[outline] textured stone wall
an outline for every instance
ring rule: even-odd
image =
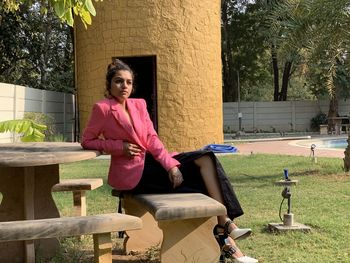
[[[103,97],[106,67],[110,62],[112,57],[155,55],[157,60],[157,94],[158,116],[158,131],[161,138],[169,150],[184,151],[197,149],[209,143],[223,143],[222,90],[221,69],[220,0],[204,0],[200,1],[180,0],[165,1],[153,0],[106,0],[95,3],[97,14],[93,19],[93,24],[86,30],[77,20],[76,41],[77,81],[81,128],[85,127],[93,102]]]

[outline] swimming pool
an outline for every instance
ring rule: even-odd
[[[344,149],[348,146],[347,139],[345,138],[334,139],[324,140],[323,140],[321,145],[325,147],[326,148],[339,148]]]
[[[311,145],[315,145],[317,149],[318,148],[337,149],[344,149],[348,146],[347,137],[343,137],[345,138],[324,138],[307,140],[303,140],[296,142],[296,145],[306,147],[311,147]]]

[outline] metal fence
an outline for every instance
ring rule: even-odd
[[[75,116],[74,105],[74,95],[58,92],[35,89],[17,85],[2,83],[0,83],[0,121],[19,119],[23,118],[25,112],[32,112],[43,113],[53,118],[57,134],[61,134],[66,141],[73,141],[74,139]],[[18,141],[18,135],[11,133],[0,133],[0,142],[11,142]]]

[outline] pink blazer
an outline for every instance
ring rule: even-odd
[[[133,124],[131,125],[122,109],[120,104],[115,99],[104,99],[94,104],[90,118],[83,134],[81,146],[85,149],[90,149],[102,151],[111,155],[111,159],[108,177],[108,183],[117,190],[128,190],[134,188],[140,180],[142,175],[145,159],[146,151],[150,153],[167,171],[176,166],[181,164],[169,154],[160,140],[154,129],[148,113],[145,101],[142,99],[132,99],[128,98],[126,102]],[[127,141],[139,145],[142,149],[141,155],[131,159],[123,154],[123,141]]]

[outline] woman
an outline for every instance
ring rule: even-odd
[[[258,262],[257,260],[243,255],[233,240],[249,236],[252,229],[240,229],[230,220],[243,214],[241,207],[237,199],[220,163],[211,151],[197,151],[177,154],[173,153],[168,153],[154,129],[146,108],[146,102],[142,99],[133,99],[129,98],[133,90],[134,75],[130,67],[116,58],[107,68],[106,81],[106,99],[97,102],[94,106],[88,123],[83,135],[82,142],[83,148],[102,151],[111,155],[111,160],[108,178],[108,183],[114,188],[121,191],[128,191],[134,193],[174,193],[197,192],[203,193],[224,204],[227,209],[227,216],[218,216],[218,224],[214,229],[214,234],[221,248],[222,256],[231,257],[237,262]]]

